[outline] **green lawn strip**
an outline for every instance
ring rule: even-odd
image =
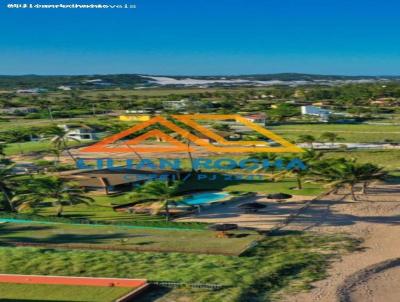
[[[21,223],[7,222],[0,225],[0,244],[6,245],[19,243],[28,244],[50,246],[56,245],[62,247],[119,250],[145,251],[203,253],[206,254],[227,254],[238,255],[244,250],[253,242],[260,239],[260,235],[252,231],[238,231],[232,232],[234,238],[216,238],[214,231],[156,229],[148,228],[134,229],[129,227],[89,225],[56,224],[42,223],[37,222],[33,223]]]
[[[64,218],[74,220],[75,222],[79,221],[89,220],[94,223],[100,223],[127,225],[148,227],[163,228],[197,229],[205,229],[207,224],[201,223],[187,223],[166,221],[164,216],[158,215],[154,215],[131,213],[124,211],[114,211],[112,204],[114,203],[125,204],[130,202],[124,197],[127,195],[113,196],[102,196],[90,195],[95,201],[89,205],[82,204],[71,206],[65,206],[63,216]],[[56,212],[54,206],[53,208],[50,204],[36,209],[36,214],[39,216],[53,218]],[[29,215],[25,217],[20,219],[29,219]]]
[[[5,149],[5,153],[8,157],[10,155],[27,154],[35,152],[50,152],[51,149],[55,149],[51,141],[46,140],[44,141],[35,141],[16,143],[8,143]],[[71,141],[67,143],[70,146],[78,146],[84,144],[86,144],[90,141],[79,142],[75,141]]]
[[[358,162],[363,163],[372,163],[381,166],[390,171],[394,171],[395,170],[400,169],[400,150],[353,150],[355,151],[332,152],[328,152],[324,153],[324,158],[338,158],[343,157],[348,159],[355,158]]]
[[[112,302],[133,290],[132,288],[120,287],[104,287],[82,286],[34,284],[24,284],[0,283],[0,287],[1,299],[9,299],[15,301],[22,301],[22,299],[40,301],[58,301],[83,302],[81,301],[90,302]]]
[[[89,205],[82,204],[71,206],[65,206],[63,216],[69,218],[76,218],[74,219],[84,218],[96,221],[112,221],[117,220],[121,222],[130,222],[137,221],[135,222],[151,221],[156,222],[165,221],[165,218],[161,216],[154,216],[138,214],[133,214],[122,211],[114,211],[114,210],[111,204],[114,199],[119,201],[122,203],[128,203],[130,200],[125,200],[124,196],[98,196],[90,195],[95,201]],[[55,216],[55,208],[50,205],[38,208],[37,214],[47,216]]]
[[[287,139],[297,140],[300,135],[309,134],[314,136],[318,140],[322,133],[327,132],[334,132],[344,139],[342,142],[361,143],[384,142],[385,139],[400,141],[400,130],[398,126],[394,125],[380,125],[358,124],[305,124],[303,125],[291,125],[267,126],[267,128],[282,136]]]
[[[245,301],[249,297],[253,297],[253,301],[271,301],[275,292],[284,289],[296,288],[296,290],[308,288],[310,283],[325,276],[325,270],[330,260],[341,251],[351,249],[354,245],[353,241],[342,236],[336,235],[318,235],[294,233],[290,234],[281,234],[264,238],[259,244],[241,257],[217,255],[203,255],[180,253],[157,253],[147,252],[143,253],[127,252],[60,250],[29,248],[0,248],[0,273],[35,274],[135,278],[141,278],[160,281],[169,281],[187,283],[209,283],[229,286],[229,288],[216,291],[210,291],[204,290],[193,292],[187,289],[179,290],[181,296],[189,296],[188,301],[205,301],[210,302],[231,301]],[[172,244],[179,244],[176,240],[178,236],[171,238]]]

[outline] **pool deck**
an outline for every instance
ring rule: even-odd
[[[264,230],[269,230],[283,222],[292,215],[297,213],[298,210],[303,207],[306,202],[315,198],[315,196],[303,196],[297,195],[283,202],[277,202],[273,200],[267,199],[266,195],[258,194],[258,195],[251,197],[239,201],[227,202],[224,204],[208,206],[202,209],[201,213],[194,214],[184,217],[176,219],[176,221],[185,222],[225,223],[232,223],[237,224],[241,227],[246,227]],[[246,213],[237,206],[247,202],[258,202],[266,205],[267,207],[255,213]]]

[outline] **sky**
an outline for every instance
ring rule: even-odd
[[[400,75],[400,1],[395,0],[150,0],[0,0],[0,74],[95,74],[128,73],[167,75],[221,75],[264,74],[286,72],[353,75]],[[85,3],[136,4],[137,9],[107,10],[82,10],[9,9],[4,6],[8,3]]]

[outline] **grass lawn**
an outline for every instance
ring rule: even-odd
[[[81,219],[79,218],[89,219],[95,221],[113,221],[117,220],[121,222],[144,221],[163,221],[166,219],[162,216],[152,216],[141,214],[133,214],[126,212],[119,212],[113,210],[111,203],[120,204],[128,203],[129,202],[125,197],[125,195],[113,196],[102,196],[90,195],[95,201],[89,205],[82,204],[71,206],[65,206],[63,216],[69,218]],[[45,216],[54,216],[56,213],[55,208],[51,206],[46,206],[37,208],[37,214]]]
[[[239,254],[249,245],[254,241],[260,239],[260,235],[252,231],[243,231],[239,230],[232,233],[232,238],[216,238],[215,232],[207,230],[180,230],[141,228],[115,226],[83,225],[64,224],[60,223],[52,224],[36,222],[30,223],[19,223],[7,222],[0,225],[0,244],[6,245],[17,243],[25,243],[49,245],[56,244],[61,247],[109,249],[143,251],[168,251],[213,254],[231,254],[235,255]]]
[[[230,180],[229,177],[213,173],[202,173],[205,175],[209,175],[210,179],[206,179],[198,180],[198,178],[192,178],[184,183],[183,190],[217,190],[236,191],[247,192],[276,193],[286,193],[294,195],[317,195],[323,192],[323,189],[321,185],[313,183],[305,183],[302,190],[295,189],[297,184],[295,180],[289,179],[276,182],[273,182],[269,180]],[[217,175],[215,180],[210,181],[213,175]]]
[[[307,124],[303,125],[291,125],[269,126],[266,127],[287,139],[295,140],[296,141],[300,135],[309,134],[314,136],[318,140],[322,133],[327,132],[334,132],[343,138],[343,142],[349,142],[354,143],[358,142],[363,143],[382,142],[386,139],[397,141],[400,142],[400,130],[399,126],[393,125],[381,125],[359,124]]]
[[[83,302],[81,301],[90,302],[112,302],[133,290],[131,288],[117,287],[104,287],[82,286],[51,285],[39,284],[24,284],[0,283],[0,289],[1,297],[0,301],[56,301]]]
[[[11,143],[6,145],[5,152],[7,156],[14,155],[24,154],[28,154],[34,152],[45,152],[50,153],[50,150],[54,149],[54,147],[51,141],[45,140],[47,141],[34,141],[19,143]],[[89,141],[80,142],[74,141],[69,141],[68,144],[70,146],[77,146],[83,144],[87,144]]]
[[[100,251],[55,250],[49,249],[0,247],[0,273],[65,275],[134,278],[144,278],[149,280],[182,282],[187,283],[211,283],[225,285],[230,287],[221,290],[209,291],[204,289],[195,291],[185,288],[169,292],[161,301],[225,302],[246,301],[251,297],[251,301],[271,301],[277,291],[284,289],[292,291],[309,288],[310,283],[325,276],[325,271],[331,259],[343,251],[354,248],[355,242],[338,235],[317,235],[297,233],[289,233],[268,236],[261,240],[258,245],[241,257],[217,255],[205,255],[174,253],[155,253],[149,252],[143,253]],[[177,245],[178,236],[170,240]],[[152,301],[146,298],[142,301]]]
[[[324,152],[324,158],[330,158],[334,157],[338,158],[343,157],[348,159],[353,158],[357,159],[358,162],[363,163],[372,163],[383,167],[389,171],[393,171],[400,168],[400,150],[368,150],[370,151],[363,150],[358,151],[354,150],[355,151],[331,152]]]

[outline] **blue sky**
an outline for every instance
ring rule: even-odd
[[[379,75],[400,74],[400,1],[394,0],[195,0],[2,0],[0,11],[0,74],[84,74],[107,73],[136,73],[198,75],[217,74],[244,74],[292,72],[331,74],[346,74]],[[110,3],[136,3],[137,10],[14,10],[4,8],[4,1],[15,3]]]

